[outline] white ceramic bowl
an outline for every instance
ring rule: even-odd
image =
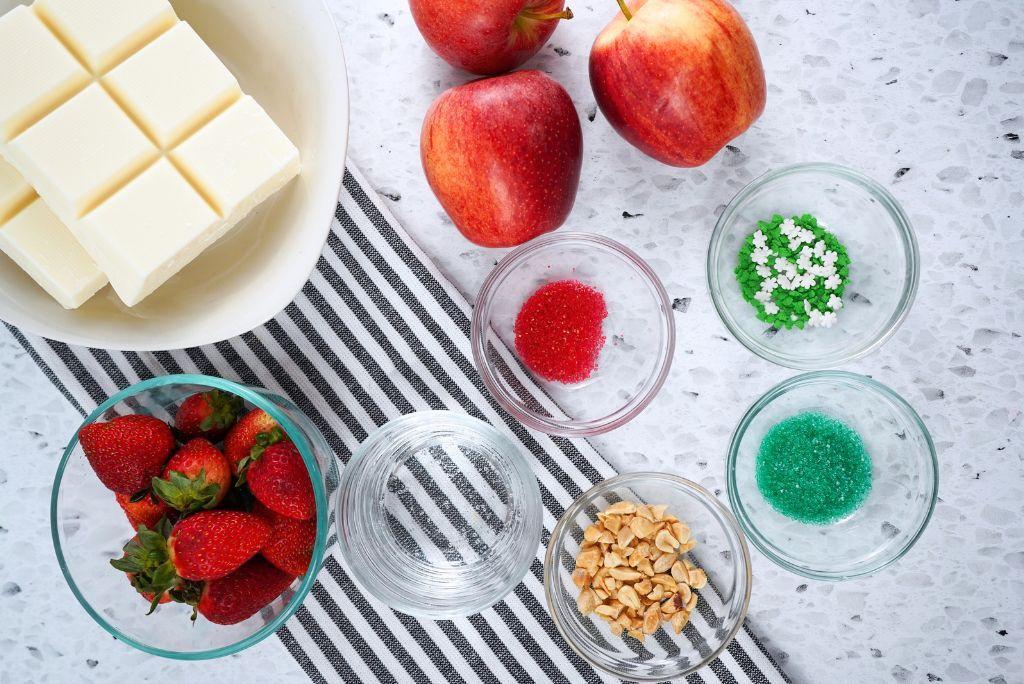
[[[139,350],[173,349],[212,343],[249,331],[273,317],[290,302],[306,282],[321,253],[332,222],[343,174],[347,146],[349,105],[345,64],[340,39],[330,12],[322,0],[170,0],[180,18],[189,22],[237,77],[244,91],[256,98],[299,149],[303,167],[301,175],[235,227],[231,232],[138,306],[127,309],[108,286],[77,311],[65,311],[2,253],[0,257],[0,318],[30,332],[66,342],[103,348]],[[15,0],[0,0],[0,15],[20,3]]]

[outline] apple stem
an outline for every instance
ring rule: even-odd
[[[629,9],[627,5],[625,0],[617,0],[619,6],[621,10],[627,21],[632,20],[632,14]]]
[[[566,7],[562,12],[554,13],[537,13],[527,10],[522,12],[521,16],[526,19],[541,22],[546,21],[563,19],[567,20],[572,19],[574,15],[570,8]]]

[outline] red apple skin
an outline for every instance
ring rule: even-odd
[[[558,24],[558,18],[544,20],[538,18],[563,14],[565,0],[409,0],[414,21],[429,45],[439,56],[452,65],[476,74],[489,75],[507,72],[521,65],[536,53],[548,40]]]
[[[706,163],[727,143],[745,131],[763,112],[766,99],[765,77],[756,43],[741,16],[723,0],[634,0],[630,4],[634,16],[628,22],[621,11],[595,40],[590,57],[590,79],[598,104],[608,121],[626,140],[650,156],[671,166],[694,167]]]
[[[469,240],[484,247],[511,247],[562,226],[574,204],[582,166],[582,134],[579,117],[570,97],[561,85],[540,71],[530,70],[475,81],[446,90],[431,106],[426,115],[421,136],[421,158],[429,185],[459,230]]]

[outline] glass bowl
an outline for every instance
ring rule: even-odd
[[[336,496],[338,472],[333,453],[313,423],[289,400],[266,390],[244,386],[224,379],[198,375],[172,375],[150,379],[115,394],[90,414],[82,426],[128,414],[149,414],[171,423],[176,407],[189,395],[215,388],[244,398],[248,408],[261,408],[273,417],[300,451],[313,485],[317,510],[317,533],[309,572],[295,580],[285,593],[264,609],[241,623],[228,626],[215,625],[201,618],[190,624],[192,607],[176,603],[161,605],[154,614],[146,616],[147,605],[131,588],[123,573],[113,570],[108,561],[122,555],[122,548],[131,536],[131,530],[112,493],[101,484],[84,455],[75,432],[60,461],[53,486],[50,507],[52,537],[58,562],[70,589],[86,611],[112,636],[149,654],[184,660],[210,659],[237,653],[274,633],[297,610],[311,588],[324,557],[330,526],[331,500]]]
[[[871,353],[891,337],[909,313],[919,282],[918,244],[907,216],[892,195],[879,184],[858,172],[829,163],[797,164],[767,173],[751,182],[732,199],[718,221],[711,238],[707,261],[708,286],[716,309],[729,331],[752,352],[779,365],[799,369],[821,369],[838,366]],[[734,272],[743,240],[757,229],[757,223],[778,214],[787,217],[809,213],[817,217],[846,247],[851,260],[849,282],[837,323],[830,328],[777,329],[757,319],[755,310],[743,297]]]
[[[927,429],[911,405],[890,389],[867,377],[844,371],[811,372],[791,378],[770,390],[747,411],[733,435],[726,466],[730,502],[744,531],[756,547],[781,567],[806,577],[823,580],[843,580],[871,574],[899,560],[910,550],[928,524],[936,502],[938,487],[938,467],[934,447]],[[857,431],[872,461],[872,487],[861,507],[842,520],[828,525],[810,525],[787,518],[772,508],[761,495],[756,480],[756,461],[760,445],[768,430],[778,422],[804,411],[817,411],[839,420]]]
[[[471,337],[474,361],[484,383],[499,404],[523,424],[548,434],[576,437],[600,434],[619,427],[638,415],[658,393],[670,369],[675,345],[675,325],[669,298],[656,274],[637,254],[611,239],[586,233],[558,232],[538,238],[508,254],[485,280],[474,309]],[[603,327],[606,341],[598,359],[597,369],[586,381],[573,384],[550,382],[532,373],[516,356],[514,325],[522,305],[541,285],[565,279],[578,280],[603,292],[608,311]],[[547,395],[539,400],[524,389],[523,380],[530,377]]]
[[[713,660],[725,649],[741,627],[747,611],[752,584],[750,558],[746,543],[733,515],[708,491],[688,480],[673,475],[657,473],[631,473],[614,477],[592,488],[569,507],[553,531],[545,559],[544,585],[548,608],[559,631],[573,649],[594,666],[624,680],[658,681],[682,677],[694,672]],[[585,529],[598,520],[597,514],[619,500],[669,505],[667,511],[689,525],[697,545],[688,555],[695,565],[705,570],[709,583],[697,592],[699,599],[688,624],[678,636],[666,624],[642,643],[628,636],[614,637],[604,620],[592,614],[584,616],[577,608],[578,589],[571,578]]]
[[[509,439],[488,424],[468,416],[446,411],[430,411],[408,414],[375,430],[353,455],[343,472],[337,510],[339,546],[346,566],[362,589],[397,611],[431,620],[474,615],[503,598],[522,580],[536,556],[541,536],[543,511],[537,479],[522,453]]]

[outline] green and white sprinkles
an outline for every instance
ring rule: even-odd
[[[744,298],[756,309],[758,318],[776,328],[830,327],[836,323],[838,311],[843,307],[843,294],[848,280],[850,260],[843,244],[828,230],[828,226],[809,214],[785,219],[779,215],[772,216],[771,220],[758,222],[758,229],[746,238],[739,252],[739,259],[735,273]]]

